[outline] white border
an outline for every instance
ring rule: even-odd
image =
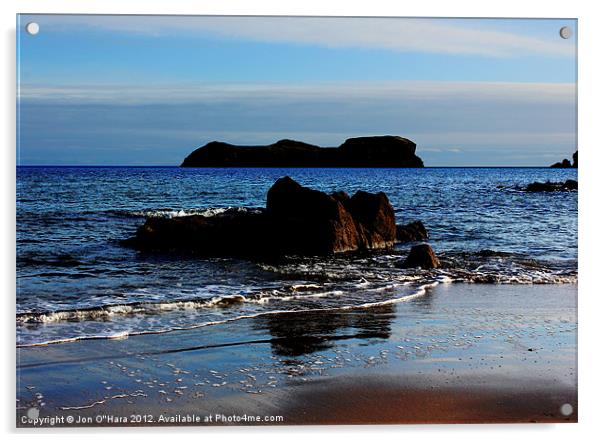
[[[2,78],[1,132],[4,141],[2,148],[2,249],[0,268],[2,273],[4,312],[1,341],[5,361],[2,368],[6,384],[2,394],[1,409],[4,430],[14,436],[15,358],[14,342],[15,224],[15,13],[69,13],[281,15],[391,16],[518,17],[558,17],[579,19],[579,135],[580,142],[579,241],[580,283],[579,332],[579,424],[549,425],[493,425],[344,427],[244,428],[203,428],[72,430],[18,431],[27,438],[94,439],[139,433],[152,440],[163,440],[169,433],[179,438],[191,433],[197,438],[226,438],[250,440],[281,439],[294,437],[314,439],[319,436],[349,438],[356,441],[371,437],[414,438],[439,441],[450,436],[468,440],[491,441],[540,437],[551,441],[594,436],[596,427],[597,410],[601,408],[596,396],[600,390],[598,356],[602,351],[598,338],[602,295],[598,278],[600,262],[595,253],[600,249],[600,181],[596,179],[597,169],[601,164],[600,111],[601,96],[598,82],[602,80],[601,63],[599,54],[602,32],[602,19],[596,10],[594,1],[546,1],[500,0],[492,2],[470,0],[401,2],[342,0],[238,0],[218,1],[152,0],[90,0],[78,2],[71,0],[4,0],[0,3],[3,39]]]

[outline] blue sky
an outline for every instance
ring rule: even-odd
[[[397,19],[237,17],[24,15],[18,18],[19,118],[19,164],[178,165],[187,153],[213,139],[244,144],[270,143],[282,138],[294,138],[326,146],[336,146],[350,136],[393,134],[409,137],[418,144],[418,153],[430,166],[513,166],[546,165],[570,155],[576,146],[576,37],[563,41],[557,32],[563,25],[577,29],[575,20]],[[32,20],[40,24],[40,33],[31,37],[23,29]]]

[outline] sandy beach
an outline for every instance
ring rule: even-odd
[[[404,423],[575,422],[577,418],[576,339],[577,285],[492,285],[455,283],[434,287],[424,296],[403,303],[371,309],[258,316],[209,327],[139,336],[118,340],[92,340],[17,349],[17,426],[177,425],[332,424]],[[572,412],[566,416],[560,411],[563,404],[571,404]]]

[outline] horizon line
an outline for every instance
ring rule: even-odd
[[[184,167],[177,165],[142,165],[138,164],[128,165],[85,165],[69,164],[65,165],[43,164],[34,164],[18,165],[17,163],[16,168],[23,167],[40,168],[44,167],[67,168],[168,168],[191,169],[401,169],[429,169],[452,168],[501,168],[510,169],[533,168],[560,169],[579,169],[574,167],[560,168],[553,168],[549,165],[515,166],[506,166],[502,165],[490,166],[469,165],[459,166],[435,166],[413,167],[188,167]]]

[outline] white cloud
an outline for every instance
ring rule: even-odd
[[[476,152],[508,146],[540,152],[570,152],[576,144],[576,114],[575,85],[554,83],[505,83],[396,81],[293,85],[275,84],[205,84],[174,87],[96,86],[67,87],[22,85],[20,92],[22,103],[20,115],[22,127],[21,140],[27,145],[52,142],[52,140],[97,138],[96,143],[104,139],[121,140],[122,146],[134,143],[156,144],[160,138],[168,146],[177,140],[183,145],[200,145],[215,139],[243,144],[267,143],[282,138],[294,138],[322,145],[336,145],[349,136],[397,134],[412,139],[427,152],[457,154],[449,149],[472,149]]]
[[[263,42],[273,42],[314,45],[336,48],[366,48],[452,54],[465,54],[498,57],[533,55],[561,56],[572,57],[576,55],[574,43],[570,40],[563,40],[552,34],[549,39],[522,34],[516,31],[496,29],[491,27],[484,28],[482,19],[473,21],[446,19],[388,18],[280,17],[126,16],[46,15],[38,16],[26,16],[23,21],[33,19],[39,22],[43,33],[44,28],[71,32],[80,28],[95,28],[118,32],[143,34],[151,36],[180,35],[190,33]]]
[[[39,102],[113,104],[131,105],[150,104],[220,103],[238,101],[270,103],[287,102],[301,102],[305,103],[335,101],[356,102],[367,100],[386,102],[420,101],[421,103],[461,100],[464,104],[473,102],[554,103],[573,103],[575,99],[576,85],[569,83],[524,83],[478,82],[414,81],[364,81],[303,84],[259,83],[205,83],[176,86],[159,85],[147,86],[119,85],[63,86],[22,84],[17,94],[21,100],[34,100]]]

